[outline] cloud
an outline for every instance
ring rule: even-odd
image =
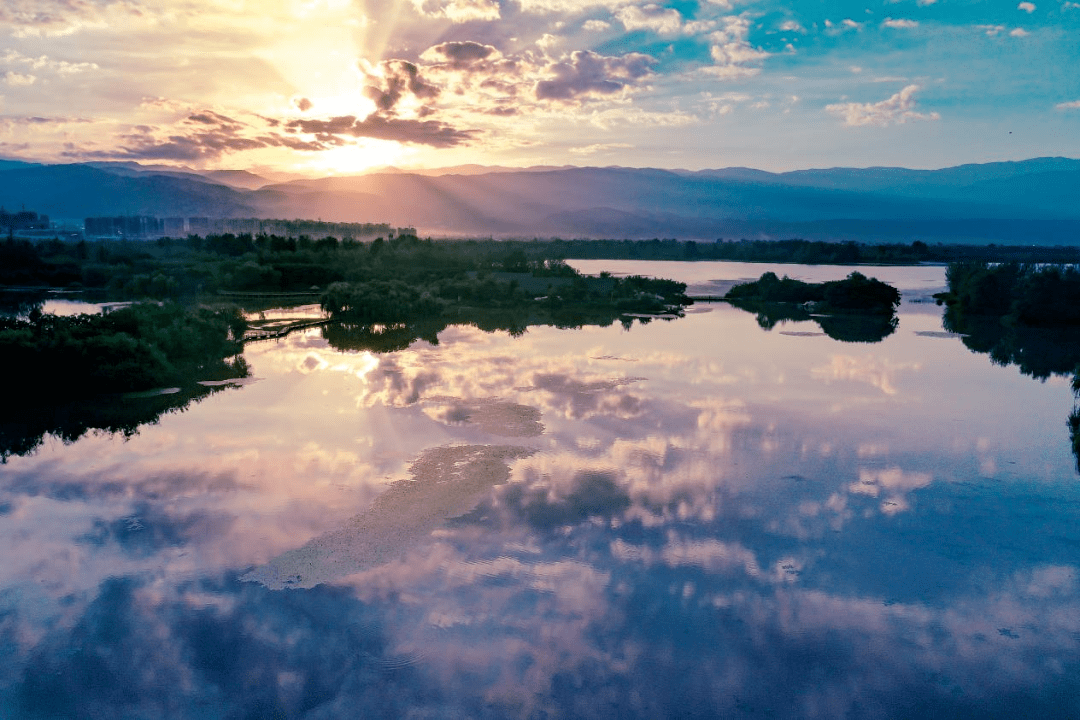
[[[866,125],[885,126],[920,120],[937,120],[941,117],[937,112],[925,113],[915,112],[916,102],[913,95],[921,88],[917,85],[908,85],[899,92],[887,99],[876,103],[852,103],[832,104],[825,107],[826,111],[844,119],[847,126],[862,126]]]
[[[1058,110],[1067,110],[1080,109],[1080,100],[1074,100],[1076,101],[1063,102],[1056,105],[1055,108]]]
[[[622,6],[634,4],[637,0],[518,0],[523,12],[533,14],[554,14],[558,13],[571,14],[580,14],[596,8],[605,8],[611,11]]]
[[[748,41],[750,22],[749,17],[744,16],[728,16],[722,19],[723,29],[714,32],[708,36],[711,43],[710,54],[715,64],[702,69],[704,73],[721,78],[733,78],[751,76],[760,72],[760,68],[750,65],[768,58],[771,53],[752,47]]]
[[[588,32],[601,32],[610,29],[611,25],[607,21],[593,19],[587,21],[583,24],[582,29]]]
[[[206,132],[197,132],[186,135],[175,134],[160,140],[152,133],[131,134],[119,137],[120,143],[114,150],[97,151],[76,149],[64,151],[61,156],[82,159],[114,159],[188,161],[213,160],[230,153],[278,147],[284,147],[304,151],[317,151],[326,149],[326,143],[309,142],[273,135],[250,137],[234,134],[221,130]]]
[[[909,29],[918,27],[919,23],[916,21],[908,19],[901,19],[885,18],[887,19],[881,24],[886,27],[897,29]]]
[[[273,148],[282,148],[305,153],[318,152],[350,144],[360,139],[376,139],[441,148],[453,147],[467,143],[477,135],[477,131],[457,129],[444,122],[431,119],[406,118],[374,113],[363,120],[351,115],[320,119],[282,119],[253,117],[250,122],[236,119],[211,110],[199,110],[188,114],[174,125],[137,127],[117,137],[117,147],[107,150],[73,147],[62,153],[62,157],[82,159],[148,159],[187,162],[213,160],[227,154]],[[42,124],[62,121],[48,118],[25,118],[23,124]]]
[[[824,23],[830,35],[834,35],[842,33],[849,30],[853,30],[858,31],[862,29],[865,23],[861,23],[848,18],[846,18],[838,24],[826,19]]]
[[[636,81],[649,76],[656,60],[649,55],[633,53],[618,57],[608,57],[584,50],[576,51],[544,69],[549,78],[538,81],[535,85],[536,99],[569,102],[596,95],[610,95],[619,93]]]
[[[388,117],[374,113],[362,121],[353,116],[344,116],[323,120],[292,120],[285,125],[287,132],[311,134],[316,136],[317,142],[330,146],[341,145],[343,138],[366,138],[429,146],[436,148],[446,148],[465,144],[476,136],[479,131],[456,129],[441,121]]]
[[[1020,2],[1016,9],[1024,11],[1030,14],[1036,11],[1036,5],[1030,2]]]
[[[421,57],[430,62],[444,62],[454,69],[466,69],[484,60],[494,60],[500,58],[501,54],[495,47],[470,41],[462,42],[447,42],[434,46],[423,53]]]
[[[1031,33],[1021,28],[1016,28],[1008,34],[1012,37],[1026,37]]]
[[[586,146],[570,148],[570,152],[579,155],[590,155],[600,153],[605,153],[616,150],[628,149],[634,146],[627,143],[604,143],[602,144],[594,144]]]
[[[14,50],[9,50],[0,57],[0,61],[12,65],[18,64],[39,72],[46,71],[58,75],[70,75],[100,69],[96,63],[83,62],[75,63],[52,59],[44,54],[36,58],[24,55]]]
[[[455,23],[461,23],[473,21],[491,21],[500,19],[500,8],[497,0],[412,0],[414,6],[419,13],[427,17],[443,17]]]
[[[14,28],[14,35],[18,37],[37,36],[58,36],[69,35],[88,27],[106,27],[117,15],[128,19],[150,15],[148,8],[140,3],[129,0],[5,0],[0,7],[0,25]]]
[[[675,9],[662,8],[656,5],[648,5],[641,7],[632,5],[619,9],[614,15],[623,25],[627,31],[648,30],[661,35],[676,35],[682,30],[682,15]]]
[[[36,83],[37,77],[33,75],[23,74],[13,71],[5,71],[0,74],[0,79],[9,86],[18,87],[28,86]]]
[[[399,105],[404,99],[423,105],[439,96],[439,88],[425,80],[418,65],[407,60],[385,60],[365,73],[368,83],[364,88],[364,95],[374,102],[379,113],[392,115],[397,114]]]

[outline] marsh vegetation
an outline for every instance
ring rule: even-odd
[[[900,292],[886,283],[854,271],[846,279],[819,283],[809,283],[787,277],[779,278],[774,272],[766,272],[756,281],[734,285],[724,297],[731,304],[756,315],[758,323],[763,329],[770,330],[779,322],[814,320],[830,338],[846,342],[878,342],[894,332],[898,324],[895,311],[900,302]]]

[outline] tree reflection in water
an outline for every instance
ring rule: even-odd
[[[898,318],[892,314],[887,315],[866,313],[852,313],[825,315],[812,313],[802,305],[787,303],[773,303],[750,300],[729,300],[730,305],[755,314],[759,326],[766,330],[772,330],[778,323],[789,322],[815,321],[829,338],[844,342],[876,343],[881,341],[895,332],[898,325]]]
[[[946,309],[943,322],[945,330],[961,335],[964,345],[974,352],[988,355],[993,363],[1002,366],[1014,365],[1024,374],[1043,381],[1054,375],[1063,376],[1073,375],[1072,386],[1075,394],[1080,398],[1080,326],[1033,327],[1003,321],[993,316],[966,314],[954,305]],[[1080,408],[1074,408],[1067,421],[1074,454],[1077,460],[1077,471],[1080,472]]]

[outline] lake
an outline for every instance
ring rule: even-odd
[[[928,297],[944,287],[944,267],[862,268],[905,292],[898,325],[879,342],[838,342],[817,321],[781,322],[766,331],[752,314],[724,304],[696,304],[682,318],[574,329],[532,326],[520,337],[458,325],[398,352],[338,352],[317,327],[246,347],[254,381],[221,389],[126,436],[98,432],[68,443],[50,437],[31,455],[9,457],[0,476],[0,717],[105,718],[407,717],[412,718],[746,718],[1077,717],[1080,713],[1080,486],[1066,422],[1074,402],[1069,376],[1054,372],[1041,381],[968,349]],[[768,270],[810,281],[841,279],[855,268],[714,263],[574,261],[580,271],[648,274],[686,281],[692,293],[709,294]]]

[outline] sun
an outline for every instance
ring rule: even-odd
[[[325,175],[348,175],[359,174],[372,169],[403,164],[416,154],[416,150],[398,142],[372,139],[362,139],[355,145],[332,148],[319,152],[317,156],[297,169],[303,172],[318,173]]]

